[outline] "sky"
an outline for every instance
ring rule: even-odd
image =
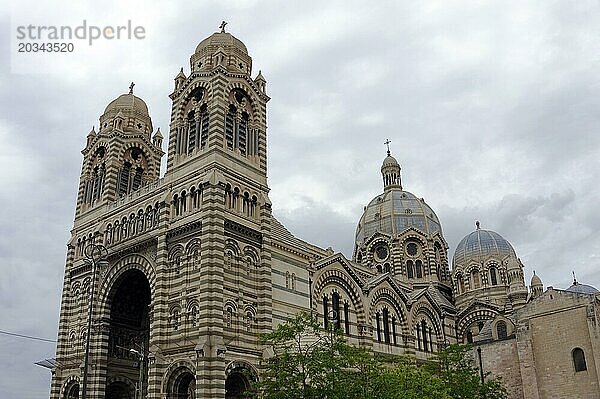
[[[547,287],[568,288],[575,270],[578,281],[600,287],[600,213],[598,209],[600,168],[600,47],[600,5],[594,1],[375,1],[188,1],[70,2],[36,2],[26,0],[0,5],[0,232],[0,330],[52,339],[56,338],[67,241],[70,237],[85,137],[110,101],[126,91],[133,80],[136,94],[147,102],[154,126],[168,132],[172,82],[181,67],[189,74],[189,59],[197,44],[227,20],[227,30],[245,43],[253,60],[253,77],[261,70],[267,81],[269,176],[274,215],[299,238],[352,256],[355,229],[364,205],[383,191],[379,168],[385,156],[384,140],[390,139],[392,153],[401,164],[403,188],[424,199],[437,212],[451,255],[462,237],[474,230],[475,220],[509,240],[524,263],[526,284],[535,270]],[[0,335],[0,398],[48,398],[50,372],[32,363],[54,355],[55,344]],[[18,53],[17,27],[30,24],[78,27],[83,21],[98,26],[132,25],[145,27],[144,40],[98,40],[91,45],[75,39],[73,54]]]

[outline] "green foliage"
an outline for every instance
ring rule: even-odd
[[[479,380],[478,372],[470,363],[468,346],[451,346],[437,356],[436,360],[419,366],[414,358],[405,356],[381,357],[374,356],[372,352],[347,344],[343,336],[337,332],[324,330],[315,318],[308,314],[304,313],[281,325],[274,331],[261,337],[262,343],[271,349],[271,355],[263,357],[260,380],[256,385],[255,397],[266,399],[431,399],[463,399],[474,398],[501,399],[507,397],[498,381],[490,380],[482,386]]]
[[[446,386],[451,397],[455,399],[503,399],[507,397],[506,392],[499,379],[492,378],[488,372],[484,377],[484,384],[481,383],[480,374],[478,368],[473,367],[472,347],[468,345],[451,345],[439,352],[433,360],[427,363],[426,368],[432,373],[440,377]]]

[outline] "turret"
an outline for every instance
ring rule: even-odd
[[[531,287],[531,299],[536,298],[540,296],[543,292],[543,285],[542,281],[539,276],[537,276],[535,271],[534,270],[533,274],[530,287]]]
[[[163,153],[160,147],[162,143],[162,135],[158,132],[151,142],[152,124],[146,103],[140,98],[133,94],[133,82],[129,88],[129,92],[121,95],[109,103],[100,118],[100,128],[97,133],[94,127],[87,136],[86,147],[81,151],[84,157],[80,181],[77,210],[77,214],[93,207],[97,204],[106,201],[113,201],[134,191],[146,184],[159,178],[160,164]]]
[[[508,296],[513,308],[516,309],[520,308],[525,305],[528,293],[524,283],[523,266],[519,258],[513,258],[508,259],[507,268],[507,272],[509,284]]]
[[[384,160],[381,169],[382,176],[384,188],[385,192],[386,191],[396,188],[402,190],[401,179],[401,174],[400,176],[401,169],[396,159],[392,157],[389,149],[389,145],[390,141],[388,139],[384,144],[388,145],[387,156]]]

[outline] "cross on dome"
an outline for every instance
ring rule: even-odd
[[[383,143],[387,146],[387,155],[389,156],[391,155],[390,148],[389,144],[392,142],[388,139],[385,139],[387,140]]]

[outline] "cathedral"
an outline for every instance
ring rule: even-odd
[[[536,274],[527,287],[522,265],[513,246],[499,234],[478,225],[456,247],[451,260],[440,219],[423,198],[404,189],[400,166],[389,148],[380,168],[382,192],[369,201],[358,221],[352,258],[306,242],[292,235],[272,214],[267,174],[267,83],[260,71],[253,77],[252,60],[244,43],[222,29],[199,43],[191,56],[188,76],[181,70],[174,78],[165,175],[160,177],[164,134],[154,127],[145,102],[134,94],[134,86],[108,104],[85,142],[74,223],[67,249],[55,365],[52,371],[51,399],[217,398],[241,399],[259,376],[259,363],[265,350],[257,338],[302,311],[312,311],[326,328],[334,325],[354,344],[382,354],[408,354],[425,361],[450,343],[473,343],[481,355],[480,368],[503,378],[511,398],[600,398],[598,371],[600,364],[600,293],[592,287],[575,282],[568,290],[545,289]]]

